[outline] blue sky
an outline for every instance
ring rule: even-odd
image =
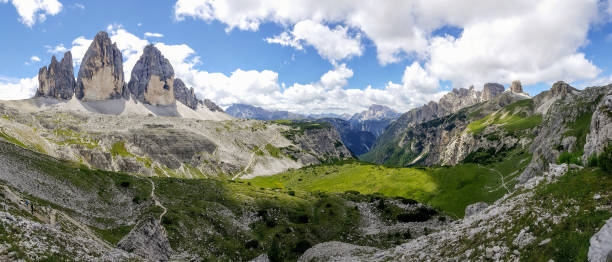
[[[565,80],[579,87],[612,82],[609,46],[612,41],[608,2],[587,0],[565,1],[545,0],[537,4],[522,0],[508,1],[505,6],[484,1],[470,0],[471,4],[458,5],[455,1],[386,1],[377,5],[367,1],[335,1],[331,3],[312,0],[299,0],[286,5],[275,1],[251,1],[246,4],[239,1],[180,0],[176,1],[129,1],[9,0],[0,0],[0,34],[6,36],[0,43],[0,99],[24,98],[32,94],[36,87],[35,77],[40,67],[48,64],[53,50],[72,50],[77,57],[74,40],[80,38],[90,41],[99,30],[106,30],[122,48],[125,61],[137,59],[143,43],[156,43],[164,55],[172,61],[177,75],[194,88],[200,97],[209,98],[224,106],[237,102],[303,113],[355,113],[374,103],[383,104],[402,111],[439,98],[449,88],[474,86],[479,89],[486,82],[499,82],[507,85],[515,78],[523,81],[525,90],[533,95],[549,88],[553,81]],[[164,35],[162,37],[145,37],[146,32]],[[464,5],[472,5],[480,8],[468,8]]]

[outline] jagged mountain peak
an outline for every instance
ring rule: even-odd
[[[576,92],[578,90],[563,81],[556,81],[551,88],[551,92],[553,96],[558,96],[564,97],[568,94]]]
[[[174,96],[174,71],[171,64],[154,45],[150,44],[145,47],[142,55],[137,62],[132,70],[130,82],[128,84],[129,90],[136,100],[147,104],[164,106],[174,104],[176,100]]]
[[[378,120],[387,119],[392,119],[397,118],[400,114],[394,110],[389,107],[383,105],[375,104],[371,104],[367,110],[357,113],[352,116],[350,120],[353,121]]]
[[[75,82],[72,63],[72,56],[70,50],[63,55],[62,61],[58,62],[55,56],[52,56],[51,62],[48,67],[44,66],[40,68],[38,77],[39,85],[35,97],[49,97],[61,99],[68,99],[72,98],[76,84]]]
[[[84,56],[78,73],[77,82],[75,93],[78,98],[84,101],[94,101],[120,98],[126,95],[124,79],[122,53],[111,40],[106,32],[100,31],[95,37]]]

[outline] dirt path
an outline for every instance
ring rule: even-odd
[[[487,168],[487,169],[496,173],[499,174],[500,178],[501,178],[502,186],[505,188],[508,193],[511,193],[509,189],[505,183],[505,179],[503,174],[497,170],[489,168]]]
[[[150,194],[151,198],[154,200],[155,205],[160,207],[163,211],[160,215],[158,219],[158,223],[159,221],[160,225],[163,217],[167,212],[167,208],[161,204],[161,203],[157,198],[154,192],[155,192],[155,183],[149,177],[148,181],[149,180],[152,186],[151,195]]]
[[[234,180],[240,177],[244,174],[246,173],[253,163],[255,159],[256,153],[256,151],[254,151],[251,155],[248,163],[243,170],[236,174],[232,179],[233,180]],[[268,141],[264,145],[260,145],[258,149],[262,150],[264,149],[266,144],[270,144],[272,143],[278,138],[279,134],[280,133],[276,133],[273,138]]]

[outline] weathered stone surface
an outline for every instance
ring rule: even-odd
[[[95,37],[84,56],[78,75],[77,83],[75,92],[77,97],[84,101],[91,101],[112,99],[121,98],[124,94],[124,79],[122,54],[115,44],[112,43],[106,32],[100,31]]]
[[[514,80],[516,81],[513,81],[510,87],[510,91],[516,93],[523,93],[522,85],[520,81],[518,80]]]
[[[486,83],[483,88],[483,90],[481,96],[481,100],[483,101],[487,101],[492,99],[504,92],[504,86],[498,83]]]
[[[128,252],[133,253],[152,261],[168,261],[173,252],[164,229],[159,222],[159,221],[152,217],[140,221],[117,245],[120,248]]]
[[[603,262],[612,261],[612,218],[606,221],[606,223],[601,229],[601,230],[591,237],[590,241],[590,245],[588,253],[588,261],[593,262]]]
[[[481,212],[483,210],[487,208],[488,206],[488,204],[484,202],[478,202],[467,206],[465,210],[465,217],[468,217]]]
[[[174,81],[174,96],[176,100],[180,102],[193,109],[196,109],[198,105],[201,101],[198,100],[196,96],[193,88],[188,89],[182,80],[178,78],[177,77]]]
[[[170,105],[175,103],[174,85],[174,72],[171,64],[154,45],[149,45],[145,47],[142,55],[134,67],[131,73],[131,78],[128,87],[135,99],[144,103],[155,105]]]
[[[612,143],[612,90],[608,94],[603,97],[592,116],[590,127],[590,131],[586,138],[586,142],[584,149],[583,163],[587,163],[590,156],[600,154],[606,146]]]
[[[71,51],[67,51],[61,61],[62,62],[58,62],[55,56],[52,57],[51,62],[48,67],[46,65],[39,70],[38,80],[39,82],[39,86],[35,96],[38,97],[51,97],[61,99],[68,99],[72,98],[76,84],[74,76]]]
[[[559,82],[554,83],[551,89],[552,95],[555,96],[560,96],[563,98],[565,98],[568,93],[572,93],[573,91],[577,91],[577,90],[568,84],[562,81],[557,81]]]

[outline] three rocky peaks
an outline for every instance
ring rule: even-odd
[[[121,52],[111,40],[106,32],[100,31],[95,37],[84,56],[75,82],[72,61],[72,56],[69,50],[59,63],[54,55],[49,66],[41,68],[38,75],[39,87],[35,97],[49,97],[59,99],[70,99],[74,96],[83,102],[125,98],[127,100],[132,99],[147,104],[157,106],[166,106],[173,105],[178,101],[195,110],[200,105],[206,106],[210,111],[223,111],[210,100],[202,101],[196,97],[193,88],[187,88],[183,81],[175,77],[172,65],[152,43],[145,47],[142,55],[132,70],[129,83],[125,84],[123,69],[123,60]]]

